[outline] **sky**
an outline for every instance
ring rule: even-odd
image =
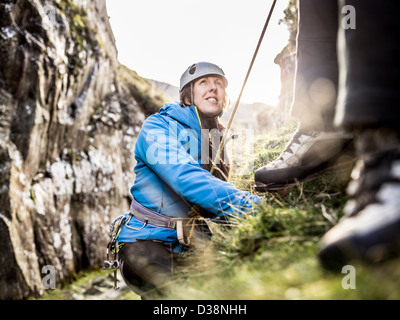
[[[237,100],[261,33],[273,1],[268,0],[114,0],[106,0],[111,25],[116,41],[119,61],[143,77],[179,86],[180,77],[190,64],[202,61],[214,62],[223,69],[229,82],[227,90],[232,102]],[[286,25],[278,23],[282,16],[289,0],[278,0],[243,94],[240,101],[248,103],[260,102],[272,105],[277,105],[280,89],[280,68],[272,61],[288,42],[289,33]]]

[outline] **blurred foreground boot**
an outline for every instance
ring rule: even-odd
[[[345,162],[350,163],[354,158],[352,143],[353,141],[352,135],[334,131],[328,132],[320,131],[306,130],[299,128],[295,133],[283,152],[277,160],[255,171],[255,190],[260,191],[274,191],[282,189],[288,186],[295,185],[296,181],[302,182],[338,164],[338,159],[343,156],[347,155]]]
[[[318,256],[323,267],[339,272],[343,266],[348,264],[353,260],[359,260],[369,263],[374,263],[400,256],[400,133],[372,130],[361,135],[356,144],[356,149],[360,157],[352,173],[352,180],[347,189],[350,199],[344,209],[345,215],[336,226],[327,232],[321,240]]]

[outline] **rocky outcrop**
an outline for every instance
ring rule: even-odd
[[[141,93],[142,84],[128,83],[132,77],[129,70],[119,65],[114,39],[109,23],[104,0],[83,1],[75,0],[10,0],[0,2],[0,115],[0,299],[21,299],[33,295],[40,295],[44,289],[42,267],[48,265],[53,266],[56,271],[56,285],[60,286],[79,270],[100,264],[104,258],[110,220],[126,212],[130,199],[129,188],[134,179],[134,161],[133,152],[137,134],[146,115],[154,111],[159,98],[147,97],[145,106],[132,95],[132,90]]]

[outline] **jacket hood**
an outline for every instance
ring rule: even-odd
[[[182,107],[179,101],[171,103],[165,103],[163,107],[159,111],[159,115],[167,116],[175,120],[188,127],[197,131],[200,131],[201,127],[196,107],[194,105],[190,106]]]

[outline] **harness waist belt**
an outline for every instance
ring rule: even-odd
[[[130,217],[125,225],[129,228],[137,231],[142,229],[148,224],[157,227],[167,228],[176,230],[179,243],[185,246],[189,246],[192,233],[191,228],[183,225],[183,220],[189,221],[189,218],[174,218],[163,215],[156,212],[147,208],[139,203],[134,199],[133,199],[130,207],[129,214],[134,217],[139,221],[143,222],[143,226],[141,228],[137,229],[128,226],[130,219]]]
[[[134,199],[133,199],[129,210],[130,214],[134,216],[138,220],[144,223],[146,223],[156,227],[160,227],[174,229],[176,228],[177,220],[173,218],[160,214],[154,211],[147,208],[139,203]]]

